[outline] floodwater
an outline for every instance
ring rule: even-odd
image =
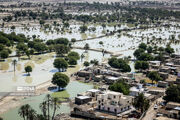
[[[0,92],[7,92],[15,90],[17,86],[34,86],[50,80],[55,72],[57,71],[53,66],[53,62],[55,58],[55,53],[49,53],[49,54],[33,56],[30,60],[21,60],[17,62],[16,68],[16,72],[13,72],[14,68],[12,64],[12,60],[19,58],[9,58],[4,62],[0,62],[0,82],[1,80],[0,88]],[[175,35],[175,40],[180,40],[178,36],[180,33],[180,27],[173,26],[169,28],[160,27],[162,28],[154,28],[146,30],[136,30],[127,32],[117,33],[112,36],[100,38],[97,39],[84,41],[75,43],[74,46],[83,47],[87,42],[91,48],[98,49],[104,49],[108,51],[122,53],[120,57],[129,56],[133,57],[133,52],[141,42],[147,43],[148,39],[156,45],[165,47],[170,40],[170,35]],[[111,31],[115,30],[115,28],[111,26],[107,26],[104,31],[101,25],[89,25],[87,28],[96,27],[96,31],[92,32],[93,31],[88,31],[85,33],[80,33],[79,28],[80,25],[71,25],[69,29],[65,32],[61,32],[55,31],[54,27],[44,30],[38,26],[36,27],[30,27],[29,29],[21,27],[16,27],[14,32],[18,33],[22,33],[30,37],[33,35],[35,35],[44,40],[53,39],[61,37],[64,37],[69,39],[73,38],[80,39],[85,39],[100,36],[107,32],[107,30]],[[111,57],[106,53],[104,57],[101,52],[90,51],[86,52],[83,50],[73,49],[80,54],[84,54],[85,56],[82,61],[79,59],[78,64],[75,68],[69,68],[65,74],[69,75],[83,68],[83,62],[92,60],[97,59],[100,63],[106,61]],[[75,97],[78,93],[83,92],[87,90],[92,88],[92,85],[88,85],[76,82],[71,82],[67,87],[67,92],[71,98]],[[28,103],[34,107],[39,113],[41,111],[38,109],[39,103],[41,103],[45,95],[44,93],[43,95],[29,98],[22,100],[22,104]],[[11,120],[15,118],[18,120],[20,119],[17,113],[18,107],[17,108],[10,110],[2,116],[7,120]],[[29,77],[24,71],[24,67],[30,64],[33,68],[33,71]],[[61,112],[69,113],[70,109],[71,108],[67,105],[62,104],[60,111]],[[179,43],[172,43],[172,47],[175,48],[175,53],[180,53]],[[3,32],[9,33],[13,31],[10,28],[0,28],[0,31],[5,31]],[[127,25],[121,25],[120,27],[116,27],[116,29],[119,29],[127,28]],[[134,71],[134,63],[130,61],[130,65],[131,67],[133,73]],[[161,38],[161,40],[154,41],[153,38]],[[101,46],[99,43],[101,40],[103,43]],[[63,27],[59,27],[60,30]]]
[[[170,41],[170,37],[171,35],[175,35],[175,41],[177,41],[176,45],[175,43],[173,43],[171,44],[173,48],[174,48],[176,53],[180,53],[180,49],[179,44],[180,38],[177,36],[180,35],[180,29],[178,26],[177,28],[173,26],[174,27],[166,28],[162,27],[158,28],[153,28],[145,30],[136,30],[127,32],[117,33],[115,35],[96,39],[79,42],[76,42],[74,46],[81,47],[85,45],[87,42],[90,46],[90,48],[99,49],[99,48],[104,49],[108,51],[115,52],[119,52],[123,54],[124,54],[125,51],[126,56],[129,55],[132,57],[133,57],[133,52],[136,49],[141,42],[147,43],[147,41],[151,42],[152,44],[154,41],[154,45],[161,46],[165,47]],[[154,38],[161,38],[161,40],[154,40]],[[102,43],[104,44],[99,44],[100,41],[104,42]],[[127,53],[126,52],[126,51],[130,51]],[[151,43],[150,45],[152,45]],[[134,50],[132,51],[130,50]]]
[[[19,86],[35,86],[42,83],[52,79],[53,74],[58,70],[54,68],[53,63],[53,62],[55,58],[55,54],[49,53],[44,55],[33,56],[31,60],[23,60],[17,61],[16,70],[14,73],[14,67],[12,63],[12,60],[18,58],[11,58],[11,60],[9,60],[9,59],[4,62],[0,62],[0,78],[1,82],[0,87],[0,92],[8,92],[16,90],[16,87]],[[100,62],[104,61],[108,59],[110,55],[109,54],[105,54],[104,58],[101,52],[88,51],[86,54],[83,50],[74,49],[73,51],[75,51],[79,53],[80,55],[83,54],[84,54],[85,58],[81,61],[81,60],[78,61],[78,65],[75,66],[77,67],[68,68],[66,74],[70,75],[71,74],[78,71],[79,70],[84,66],[82,65],[84,61],[89,61],[95,59],[96,59]],[[25,74],[24,67],[28,65],[32,66],[33,70],[31,74],[30,72],[30,77],[29,75],[28,77],[26,72]]]
[[[93,85],[90,85],[82,83],[75,81],[71,81],[73,82],[70,82],[66,88],[67,93],[69,94],[71,99],[77,96],[78,93],[81,93],[93,88]],[[36,113],[42,113],[40,109],[39,110],[39,105],[43,100],[45,98],[46,94],[43,94],[43,95],[32,97],[26,98],[28,99],[23,99],[21,102],[24,104],[30,104],[32,107],[33,108],[38,112]],[[12,109],[7,112],[3,114],[2,113],[2,117],[5,119],[3,120],[22,120],[22,118],[18,115],[18,111],[19,107],[15,107],[17,108]],[[63,104],[59,107],[61,108],[55,113],[70,113],[70,109],[71,111],[69,104]],[[50,94],[52,94],[51,91]]]

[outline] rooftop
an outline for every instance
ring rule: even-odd
[[[75,98],[82,99],[87,99],[91,97],[88,96],[79,96]]]
[[[101,90],[95,89],[91,89],[86,92],[99,92]]]

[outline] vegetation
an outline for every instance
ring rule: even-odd
[[[80,58],[79,54],[78,53],[73,51],[73,52],[68,53],[68,57],[73,57],[77,60],[81,59]]]
[[[114,57],[113,57],[109,59],[108,62],[108,63],[111,67],[120,69],[122,72],[130,72],[131,70],[130,66],[126,63],[128,62],[124,60],[120,58],[121,59],[118,59]]]
[[[16,70],[17,60],[13,60],[12,63],[12,64],[14,67],[14,73]]]
[[[86,67],[88,67],[90,65],[88,61],[86,61],[82,64]]]
[[[135,97],[133,104],[133,106],[137,109],[141,111],[141,113],[146,112],[144,111],[148,110],[149,106],[150,106],[149,101],[150,100],[146,99],[143,93],[140,93],[139,95]]]
[[[149,69],[149,63],[145,61],[136,61],[135,64],[135,69],[140,70],[144,70]]]
[[[68,56],[68,64],[71,65],[77,65],[77,59],[74,57],[70,56],[69,58]]]
[[[63,58],[56,58],[54,61],[53,66],[54,64],[54,67],[58,69],[60,73],[61,70],[61,68],[63,72],[66,68],[67,70],[68,64]]]
[[[86,51],[90,48],[88,43],[86,43],[84,47],[85,51]]]
[[[81,26],[80,25],[80,29],[81,33],[83,33],[87,31],[88,29],[89,28],[85,25]]]
[[[97,66],[99,63],[99,61],[95,59],[93,60],[92,60],[89,62],[95,66]]]
[[[25,72],[28,73],[29,76],[31,71],[32,73],[32,67],[30,66],[26,66],[25,68]]]
[[[147,76],[152,80],[152,84],[154,80],[155,81],[157,81],[155,82],[160,81],[164,80],[162,79],[157,71],[151,71],[150,74],[149,72]]]
[[[25,16],[30,20],[35,20],[37,19],[41,25],[44,25],[46,20],[53,20],[58,18],[62,19],[63,23],[63,27],[68,28],[69,26],[67,21],[71,20],[75,20],[80,21],[84,23],[88,22],[92,22],[96,23],[97,22],[101,22],[102,24],[103,29],[106,27],[105,22],[116,22],[114,21],[121,22],[125,22],[133,24],[133,23],[140,24],[161,23],[162,20],[173,20],[173,18],[178,19],[179,19],[180,13],[179,11],[173,11],[161,9],[156,9],[148,8],[142,7],[144,8],[134,7],[129,7],[130,5],[135,6],[145,6],[150,4],[152,6],[158,4],[158,5],[162,5],[162,3],[141,1],[140,2],[135,1],[129,3],[129,6],[125,6],[121,3],[119,2],[108,4],[110,3],[102,3],[98,2],[90,3],[87,2],[83,3],[70,3],[66,4],[62,3],[54,4],[33,4],[31,3],[27,5],[28,4],[21,4],[21,7],[40,7],[44,9],[38,11],[38,12],[30,10],[28,12],[24,10],[14,11],[13,11],[12,15],[7,16],[3,18],[3,21],[6,22],[12,21],[16,21],[25,17]],[[81,14],[79,15],[65,14],[64,9],[73,11],[75,10],[74,8],[78,9],[78,11],[95,11],[99,12],[105,10],[112,11],[112,14],[107,13],[105,14],[94,14],[86,15]],[[13,4],[12,9],[17,7],[19,6],[14,5]],[[53,25],[58,25],[55,21]],[[49,14],[50,10],[53,13]],[[53,10],[48,8],[51,8],[52,6]],[[4,7],[6,6],[1,5]],[[166,4],[165,2],[164,5]]]
[[[60,88],[64,88],[68,85],[69,81],[69,77],[66,75],[59,72],[58,72],[54,74],[52,79],[52,83],[58,86],[59,88],[60,91]]]
[[[174,102],[178,102],[179,104],[180,100],[180,85],[172,85],[168,87],[165,93],[166,93],[166,94],[163,99],[167,101],[165,102],[170,102],[168,101]]]
[[[122,80],[118,80],[120,81],[116,82],[109,86],[109,90],[110,90],[123,93],[124,95],[128,95],[130,91],[129,92],[130,86]]]
[[[28,104],[23,105],[19,108],[18,113],[24,120],[54,120],[57,110],[60,108],[59,104],[60,106],[58,99],[56,98],[51,97],[49,94],[47,95],[46,96],[43,102],[41,104],[40,102],[39,108],[41,109],[42,113],[43,114],[39,114]],[[50,114],[51,111],[52,117]]]

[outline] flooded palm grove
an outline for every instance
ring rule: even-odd
[[[77,52],[82,58],[77,61],[77,65],[67,68],[67,70],[62,72],[63,73],[70,77],[73,74],[85,67],[83,63],[87,60],[89,62],[96,59],[99,63],[107,63],[109,58],[113,56],[120,58],[128,57],[134,60],[135,58],[133,54],[141,42],[152,46],[165,47],[170,44],[172,48],[174,48],[175,53],[180,54],[180,30],[179,17],[176,21],[176,16],[170,16],[175,18],[174,19],[166,18],[167,17],[156,19],[151,21],[150,18],[145,18],[144,22],[140,22],[141,19],[136,20],[139,16],[137,11],[137,15],[123,16],[129,14],[128,10],[122,7],[122,10],[118,13],[122,17],[118,18],[115,12],[119,11],[113,8],[113,3],[108,9],[108,5],[106,3],[107,9],[103,8],[98,11],[97,9],[93,10],[89,7],[83,12],[83,4],[79,4],[78,8],[78,3],[63,5],[55,5],[52,3],[49,5],[45,3],[21,2],[24,7],[20,8],[19,3],[15,4],[12,1],[12,6],[14,5],[14,9],[9,6],[10,3],[0,2],[1,5],[0,10],[0,31],[8,35],[14,33],[17,35],[22,34],[30,41],[37,39],[42,40],[41,43],[45,43],[49,40],[54,40],[60,38],[67,38],[71,44],[71,51]],[[30,55],[30,59],[25,53],[18,56],[16,44],[19,43],[16,41],[11,45],[4,46],[12,51],[7,58],[0,61],[0,92],[1,94],[0,99],[4,99],[10,92],[14,92],[20,86],[32,86],[39,87],[51,81],[53,76],[58,70],[54,67],[53,63],[56,58],[62,58],[58,56],[55,51],[47,51],[40,53],[35,53]],[[3,105],[3,111],[0,107],[0,116],[5,120],[19,120],[24,119],[19,116],[18,111],[21,105],[29,103],[39,114],[40,112],[39,105],[47,94],[58,97],[58,96],[70,98],[71,100],[79,94],[95,87],[97,87],[92,83],[82,83],[71,79],[64,91],[56,92],[47,89],[38,95],[29,97],[21,97],[21,99],[11,96],[12,98],[11,103],[14,105]],[[70,113],[71,107],[67,102],[61,104],[60,108],[57,113]],[[131,68],[131,73],[135,72],[134,62],[130,60],[129,64]],[[29,76],[24,67],[31,66],[33,69]],[[50,14],[53,11],[58,14],[56,18],[52,18],[56,15]],[[88,6],[101,6],[97,4],[93,3]],[[36,10],[43,12],[40,15]],[[26,11],[26,14],[24,16],[22,11]],[[29,15],[34,14],[35,19]],[[84,48],[88,43],[88,49]],[[1,41],[6,40],[0,37]],[[63,15],[60,13],[64,9]],[[110,17],[114,17],[110,21]],[[71,40],[75,38],[75,42]],[[72,14],[69,14],[71,10]],[[29,43],[25,43],[26,46]],[[39,5],[39,7],[35,5]],[[120,20],[113,20],[118,19]]]

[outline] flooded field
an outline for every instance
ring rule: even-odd
[[[171,47],[175,48],[175,53],[180,53],[179,43],[180,39],[179,37],[180,31],[179,27],[173,25],[170,27],[164,27],[154,28],[143,30],[135,30],[128,32],[123,32],[114,34],[116,35],[111,36],[78,42],[75,43],[74,46],[79,47],[83,47],[87,42],[91,48],[96,49],[104,49],[113,52],[123,54],[119,57],[129,56],[133,56],[133,52],[135,48],[139,45],[139,43],[143,42],[147,43],[149,40],[153,44],[160,46],[166,46],[167,43],[170,42],[170,36],[176,34],[174,42]],[[0,86],[2,91],[9,91],[13,90],[17,86],[31,86],[40,84],[49,80],[51,80],[53,74],[54,74],[53,70],[55,69],[52,64],[55,57],[55,53],[50,53],[46,54],[33,56],[31,60],[22,60],[18,61],[16,66],[16,70],[14,73],[13,70],[14,66],[12,65],[12,61],[18,58],[9,58],[4,62],[0,62],[0,68],[1,82]],[[89,25],[87,28],[96,27],[96,31],[92,32],[93,31],[88,31],[85,33],[80,33],[79,28],[80,25],[70,25],[68,31],[62,33],[55,31],[55,28],[50,28],[52,29],[45,30],[39,27],[32,27],[28,29],[26,28],[18,27],[13,31],[17,33],[22,33],[28,36],[36,35],[40,38],[45,40],[58,38],[60,37],[64,37],[69,39],[73,38],[80,39],[85,39],[89,38],[103,35],[103,27],[99,25]],[[84,53],[85,57],[82,61],[80,59],[78,62],[78,66],[72,71],[78,71],[82,66],[83,61],[88,61],[96,59],[100,62],[103,61],[107,61],[110,55],[106,53],[104,57],[101,52],[89,51],[86,54],[84,50],[74,49],[73,51],[77,51],[80,55]],[[27,75],[24,71],[24,67],[28,65],[32,66],[33,70],[31,76],[27,76]],[[119,27],[115,28],[112,26],[107,26],[104,30],[112,31],[115,29],[119,29],[128,28],[128,25],[122,25]],[[13,30],[6,28],[1,28],[0,30],[5,31],[3,32],[9,33]],[[98,44],[101,40],[104,44]],[[132,69],[133,67],[133,63],[130,63]],[[70,74],[73,72],[67,72]],[[11,54],[15,54],[14,52]],[[71,67],[68,71],[70,71]],[[3,85],[8,84],[5,86]]]
[[[175,35],[175,43],[173,43],[171,44],[173,48],[174,48],[176,53],[180,53],[179,42],[180,44],[180,38],[177,36],[180,35],[180,28],[173,27],[167,28],[161,27],[159,28],[153,28],[145,30],[135,30],[128,32],[126,32],[118,33],[113,36],[111,36],[89,40],[75,43],[75,45],[73,46],[81,47],[85,45],[87,42],[90,46],[90,48],[99,49],[99,48],[107,50],[107,51],[120,52],[125,55],[128,55],[133,56],[133,51],[130,51],[138,47],[138,45],[142,42],[147,43],[148,41],[154,44],[149,44],[152,45],[162,46],[165,47],[170,41],[170,37],[173,35]],[[102,43],[104,44],[99,44],[100,41],[104,42]],[[159,40],[154,40],[157,39]],[[128,51],[130,52],[127,52]]]
[[[83,47],[87,42],[91,48],[96,49],[104,49],[116,53],[120,53],[123,55],[118,57],[130,56],[133,57],[133,52],[141,42],[147,43],[149,42],[153,43],[150,45],[165,46],[171,41],[172,42],[172,46],[175,50],[176,53],[180,53],[179,43],[180,39],[179,37],[180,33],[180,27],[172,26],[167,28],[163,27],[158,28],[154,28],[143,30],[135,30],[127,32],[116,33],[116,34],[111,36],[77,42],[73,45],[76,47]],[[58,71],[53,66],[53,62],[56,57],[55,53],[48,53],[41,55],[35,55],[29,60],[23,56],[20,61],[15,57],[9,58],[4,62],[0,62],[0,73],[1,79],[0,77],[1,82],[0,87],[1,88],[0,92],[5,92],[14,91],[17,86],[35,86],[39,84],[43,83],[52,79],[53,74]],[[115,28],[111,26],[107,26],[104,31],[101,25],[94,26],[96,25],[90,25],[87,27],[96,27],[96,31],[92,32],[93,31],[88,31],[85,33],[80,33],[79,28],[80,25],[71,25],[69,29],[64,32],[59,32],[55,31],[55,27],[48,30],[45,30],[39,27],[32,27],[28,29],[26,28],[18,27],[13,31],[17,33],[22,33],[30,37],[33,35],[35,35],[44,40],[53,39],[61,37],[64,37],[69,39],[76,38],[77,40],[90,38],[94,38],[98,36],[104,35],[108,31],[112,31],[118,29],[128,28],[126,24]],[[84,59],[78,61],[78,65],[73,68],[68,68],[65,74],[70,75],[75,72],[83,68],[83,62],[92,60],[97,59],[100,63],[106,61],[111,57],[109,53],[104,55],[100,52],[92,51],[84,52],[86,50],[74,49],[71,51],[76,51],[80,55],[84,54],[85,55]],[[65,93],[55,93],[51,94],[55,96],[60,96],[60,94],[63,94],[68,97],[73,98],[79,93],[83,92],[94,87],[94,86],[72,81],[67,87]],[[45,93],[43,95],[32,97],[22,100],[22,104],[29,103],[35,109],[40,113],[39,107],[39,103],[44,99]],[[20,107],[10,110],[2,115],[3,118],[9,120],[13,119],[14,117],[20,119],[17,113],[19,108]],[[66,104],[62,104],[61,107],[60,112],[69,113],[71,108]],[[29,65],[34,69],[29,77],[24,71],[24,67]],[[12,32],[12,30],[7,28],[0,28],[0,29],[6,33]],[[16,70],[14,73],[14,67],[12,62],[15,58],[17,61]],[[134,72],[134,62],[130,62],[131,72]],[[170,39],[170,36],[175,35],[174,41]],[[103,44],[98,44],[102,41]],[[14,52],[11,54],[13,55],[16,53]]]

